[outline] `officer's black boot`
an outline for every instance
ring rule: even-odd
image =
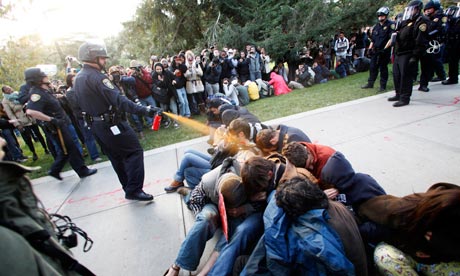
[[[400,97],[399,95],[394,95],[396,96],[393,96],[389,98],[388,97],[388,101],[399,101]]]
[[[366,89],[373,88],[373,83],[369,82],[365,85],[361,86],[362,89]]]
[[[427,86],[423,86],[421,85],[418,89],[418,91],[427,92],[429,92],[429,88]]]

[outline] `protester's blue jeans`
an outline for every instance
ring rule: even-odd
[[[186,150],[179,167],[174,176],[174,180],[181,182],[185,179],[189,187],[193,189],[201,180],[202,175],[203,175],[211,170],[211,166],[210,162],[211,156],[196,150],[190,149],[191,150]]]
[[[155,107],[157,106],[155,101],[152,96],[148,96],[148,97],[141,99],[139,99],[142,105],[144,106],[148,106]],[[151,127],[153,120],[153,118],[149,116],[144,116],[147,126]]]
[[[180,112],[179,111],[180,116],[189,117],[191,116],[191,114],[188,101],[186,92],[185,88],[177,88],[176,90],[177,92],[179,104],[179,108]]]
[[[175,264],[186,270],[193,271],[197,269],[207,241],[213,237],[220,224],[218,210],[216,204],[209,203],[204,206],[201,212],[198,213],[194,224],[188,233],[180,248]]]
[[[229,219],[229,242],[227,243],[223,234],[215,249],[219,251],[223,241],[224,245],[220,252],[219,257],[209,273],[208,276],[217,275],[232,275],[233,266],[237,257],[246,253],[249,247],[251,247],[257,243],[264,231],[263,218],[263,212],[258,212],[248,216],[246,219]]]

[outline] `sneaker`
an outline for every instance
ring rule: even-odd
[[[166,128],[170,128],[169,127],[171,123],[168,119],[167,121],[165,121],[163,125],[165,129]]]
[[[173,125],[175,129],[179,129],[180,127],[180,125],[176,122],[175,121]]]
[[[101,162],[103,159],[99,157],[98,157],[94,159],[93,162]]]

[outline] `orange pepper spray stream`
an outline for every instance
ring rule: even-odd
[[[175,114],[168,112],[163,112],[163,114],[167,116],[176,121],[177,121],[186,126],[196,130],[203,134],[208,135],[209,133],[209,129],[207,125],[203,123],[184,117],[179,116]]]

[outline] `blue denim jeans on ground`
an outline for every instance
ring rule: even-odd
[[[216,246],[216,250],[220,251],[218,259],[207,276],[218,275],[232,275],[233,266],[237,257],[244,254],[250,254],[246,251],[255,245],[262,235],[264,230],[263,219],[263,212],[259,212],[251,215],[244,219],[229,219],[229,242],[226,241],[223,234]]]
[[[150,106],[155,107],[157,106],[155,101],[152,96],[148,96],[148,97],[141,99],[139,99],[142,105],[145,106]],[[149,128],[152,125],[153,119],[152,117],[146,116],[144,117],[147,125]]]
[[[191,116],[189,105],[185,88],[180,88],[176,89],[178,97],[179,105],[179,111],[180,109],[179,116],[190,117],[190,114]]]
[[[192,271],[196,270],[200,262],[207,241],[213,237],[220,224],[220,220],[218,210],[215,204],[210,203],[205,205],[200,213],[197,214],[195,222],[191,229],[189,231],[185,239],[181,245],[175,264],[186,270]]]
[[[174,180],[181,182],[182,181],[186,180],[185,169],[193,168],[188,172],[190,179],[199,177],[201,180],[201,177],[204,173],[200,175],[197,173],[193,173],[193,169],[203,169],[209,171],[211,170],[211,166],[210,162],[211,156],[196,150],[190,149],[186,150],[179,167],[174,176]],[[190,185],[190,183],[186,182]]]
[[[22,153],[19,147],[17,146],[16,139],[14,136],[15,135],[12,129],[3,129],[1,132],[2,136],[5,140],[7,143],[8,154],[6,155],[9,157],[14,161],[21,159],[22,159]]]

